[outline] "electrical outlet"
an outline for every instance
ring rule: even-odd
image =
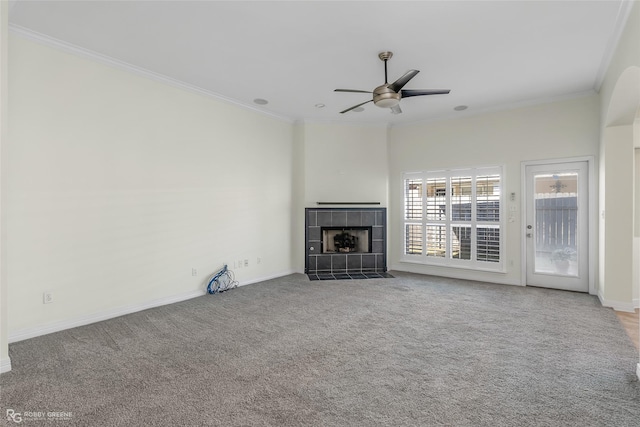
[[[249,261],[250,260],[246,259],[244,261],[244,267],[248,267],[249,265]]]
[[[43,302],[44,304],[53,303],[54,301],[53,296],[53,292],[49,291],[47,291],[43,293]]]
[[[197,270],[196,268],[192,268],[192,276],[197,276]]]
[[[242,260],[238,260],[237,263],[237,268],[241,268],[243,264],[243,261]]]

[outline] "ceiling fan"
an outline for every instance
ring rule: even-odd
[[[409,81],[419,73],[419,70],[410,70],[390,85],[387,80],[387,62],[394,54],[389,51],[379,53],[378,57],[384,62],[385,70],[385,83],[375,88],[373,92],[369,91],[348,89],[335,89],[334,92],[372,93],[374,98],[346,109],[340,112],[342,114],[350,111],[370,102],[372,102],[377,106],[383,108],[390,108],[393,114],[397,114],[402,113],[399,102],[401,98],[416,96],[444,94],[448,94],[451,90],[406,90],[402,89]]]

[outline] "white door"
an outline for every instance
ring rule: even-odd
[[[525,165],[526,192],[525,197],[526,285],[584,292],[589,292],[588,265],[589,261],[588,188],[588,161],[577,162]]]

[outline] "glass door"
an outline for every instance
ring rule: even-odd
[[[526,221],[525,225],[526,251],[526,285],[584,292],[589,292],[588,265],[588,162],[578,162],[525,165],[526,189]]]

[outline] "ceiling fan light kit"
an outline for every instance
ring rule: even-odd
[[[356,109],[367,103],[372,102],[377,106],[381,108],[390,108],[392,114],[398,114],[402,112],[399,105],[400,100],[405,97],[444,94],[448,94],[451,90],[403,90],[402,88],[414,77],[419,73],[419,70],[410,70],[393,83],[389,84],[387,76],[387,62],[394,54],[389,51],[379,52],[378,57],[384,62],[385,72],[385,83],[375,88],[372,92],[368,91],[351,89],[335,89],[334,92],[370,93],[373,95],[372,99],[356,105],[340,112],[342,114]]]
[[[373,101],[376,106],[383,108],[390,108],[399,104],[400,98],[400,94],[390,89],[387,85],[383,85],[376,88],[373,93]]]

